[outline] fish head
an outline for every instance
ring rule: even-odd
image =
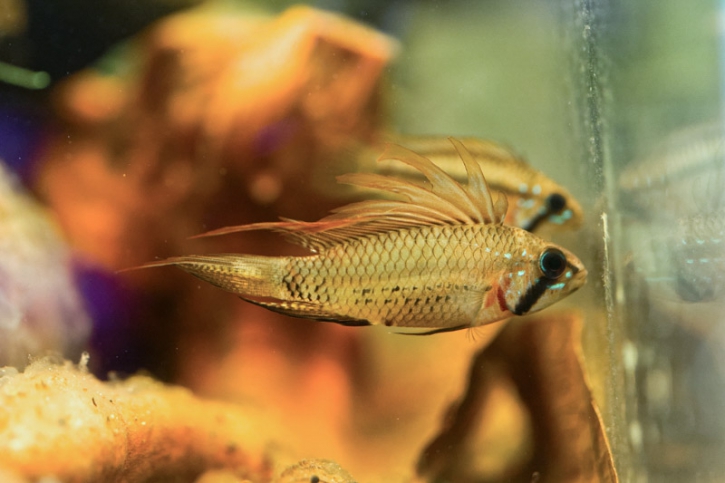
[[[513,194],[508,194],[509,202],[509,210],[507,218],[507,223],[517,226],[531,232],[536,231],[539,227],[546,225],[571,229],[575,229],[582,224],[583,212],[577,200],[565,189],[553,183],[548,183],[547,190],[538,185],[529,191]]]
[[[587,276],[587,271],[579,259],[569,251],[559,246],[548,243],[529,234],[524,234],[536,247],[525,251],[511,271],[506,272],[500,282],[501,286],[507,287],[504,293],[505,302],[508,310],[515,315],[523,315],[538,311],[551,305],[571,294],[585,284]]]

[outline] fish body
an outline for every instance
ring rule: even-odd
[[[702,175],[711,176],[716,169],[721,169],[723,156],[725,152],[725,129],[720,122],[692,126],[682,129],[671,134],[645,158],[626,167],[622,172],[619,179],[619,187],[626,192],[641,190],[661,190],[682,179]]]
[[[582,224],[583,213],[580,205],[567,189],[557,183],[540,171],[535,169],[520,157],[506,148],[491,141],[470,137],[460,139],[486,174],[486,179],[491,189],[504,193],[508,198],[510,207],[506,222],[532,232],[541,225],[546,224],[571,228],[576,228]],[[423,154],[450,174],[454,178],[464,183],[466,176],[455,150],[445,138],[428,136],[401,136],[398,142],[410,150]],[[392,165],[388,161],[387,170]]]
[[[497,143],[472,137],[460,139],[486,175],[486,179],[491,190],[503,193],[508,197],[509,207],[506,222],[532,232],[542,225],[559,226],[572,229],[581,225],[583,217],[581,206],[568,190],[538,170],[534,168],[513,152]],[[467,183],[467,173],[454,146],[444,137],[431,136],[391,135],[384,136],[385,141],[396,143],[429,159],[459,183]],[[350,171],[369,172],[411,180],[424,180],[422,173],[413,166],[383,158],[375,161],[381,148],[376,145],[370,146],[357,144],[346,147],[341,166]]]
[[[311,223],[289,220],[221,229],[206,235],[263,229],[273,229],[284,233],[293,241],[310,249],[311,256],[273,257],[235,254],[204,256],[184,256],[153,263],[146,266],[173,265],[253,303],[284,314],[352,325],[379,325],[447,330],[472,327],[540,310],[577,289],[586,281],[586,270],[574,255],[519,228],[503,224],[506,212],[506,197],[500,196],[494,203],[479,166],[461,142],[451,139],[466,167],[469,183],[464,187],[426,158],[396,145],[390,145],[384,156],[408,163],[423,173],[428,181],[425,185],[369,173],[356,173],[341,177],[341,181],[402,196],[408,200],[369,200],[345,206],[320,221]]]
[[[638,270],[654,290],[668,290],[662,297],[672,302],[706,303],[721,301],[725,295],[725,172],[725,129],[721,122],[709,122],[679,129],[668,135],[645,156],[623,169],[619,178],[619,208],[630,221],[626,230]]]
[[[174,265],[228,291],[239,294],[246,300],[285,314],[357,325],[380,324],[397,327],[424,327],[447,328],[477,326],[538,310],[563,287],[548,287],[537,296],[528,295],[540,277],[539,259],[549,246],[541,240],[533,245],[526,232],[506,225],[460,225],[456,226],[427,226],[359,237],[315,255],[298,257],[271,257],[236,255],[182,257],[171,261]],[[565,268],[570,277],[578,274],[582,269],[571,263]],[[567,260],[575,259],[570,253],[562,251]]]
[[[678,220],[677,229],[674,236],[668,239],[668,245],[670,257],[670,268],[674,273],[677,294],[684,300],[690,302],[706,302],[714,300],[721,300],[725,294],[725,208],[717,211],[699,214]]]
[[[722,188],[725,183],[725,128],[720,122],[690,126],[670,134],[646,156],[623,169],[619,177],[620,204],[623,210],[629,212],[639,219],[656,219],[668,221],[674,213],[676,218],[690,217],[698,213],[709,213],[721,209],[725,204],[725,192]]]

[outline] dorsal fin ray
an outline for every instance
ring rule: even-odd
[[[502,224],[505,220],[508,208],[508,200],[505,194],[498,191],[496,200],[493,205],[494,217],[495,215],[494,222],[497,223]]]
[[[385,150],[379,159],[394,159],[402,162],[420,171],[430,182],[430,191],[439,197],[436,201],[445,200],[457,207],[472,221],[482,219],[480,207],[475,204],[462,185],[427,158],[397,144],[387,144]],[[480,165],[477,169],[480,173]]]
[[[330,215],[316,222],[307,222],[285,219],[279,222],[269,222],[218,229],[198,236],[213,236],[246,231],[265,229],[283,232],[291,241],[316,252],[323,251],[339,243],[372,234],[419,226],[502,223],[506,213],[507,203],[505,195],[500,192],[494,202],[480,166],[460,141],[449,138],[461,157],[468,175],[468,185],[462,185],[428,159],[403,147],[389,143],[379,160],[394,159],[405,163],[421,172],[428,179],[427,183],[416,183],[392,177],[369,173],[353,173],[338,177],[338,181],[402,197],[405,200],[385,199],[368,200],[350,204],[334,210]]]
[[[407,198],[405,204],[409,207],[426,207],[453,221],[457,221],[466,224],[473,224],[475,218],[458,204],[446,198],[431,196],[432,189],[418,184],[392,177],[369,173],[352,173],[337,177],[338,182],[396,194]],[[333,211],[335,216],[346,216],[349,207],[354,207],[355,204],[344,206]],[[368,200],[374,203],[382,200]]]
[[[466,170],[468,180],[468,187],[467,194],[472,198],[472,202],[485,208],[485,213],[489,220],[496,220],[493,203],[490,194],[487,196],[481,194],[488,193],[487,185],[479,164],[474,159],[472,155],[459,140],[452,138],[448,138],[458,153],[463,163]]]

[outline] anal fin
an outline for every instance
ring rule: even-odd
[[[394,332],[401,335],[416,336],[424,336],[436,334],[441,333],[452,332],[472,327],[469,324],[464,324],[456,326],[431,329],[407,328],[404,330],[395,330]]]
[[[262,301],[240,296],[241,299],[274,312],[293,317],[309,319],[327,322],[332,322],[348,326],[367,326],[372,324],[368,320],[349,317],[323,310],[319,305],[308,302],[298,301],[293,302],[275,301]]]

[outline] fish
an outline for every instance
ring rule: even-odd
[[[460,139],[486,174],[487,181],[491,189],[507,194],[510,206],[506,222],[532,232],[545,225],[575,230],[582,225],[583,211],[580,204],[570,192],[540,171],[535,169],[522,158],[507,148],[495,142],[472,137],[464,137]],[[357,142],[351,142],[335,153],[335,162],[324,162],[324,171],[328,177],[336,164],[341,169],[352,172],[372,172],[385,175],[392,175],[415,181],[423,179],[421,172],[414,167],[387,159],[378,160],[379,143],[366,144]],[[457,151],[445,137],[392,134],[381,136],[384,141],[398,144],[428,158],[459,182],[466,183],[467,173],[459,160]],[[337,195],[343,194],[352,195],[354,191],[337,190]],[[324,175],[320,184],[327,185]]]
[[[691,125],[669,134],[645,156],[631,163],[621,171],[618,181],[620,207],[634,219],[654,219],[670,221],[673,214],[678,218],[688,217],[700,213],[714,212],[725,205],[725,193],[722,189],[725,179],[725,127],[719,122],[710,122],[702,124]]]
[[[266,256],[245,254],[195,255],[174,257],[146,264],[139,268],[174,266],[256,305],[286,315],[353,326],[378,325],[426,334],[464,329],[538,311],[573,293],[585,283],[587,272],[580,260],[570,252],[518,227],[504,224],[507,208],[507,197],[499,192],[494,200],[479,164],[461,141],[451,138],[451,142],[467,172],[467,184],[461,184],[427,158],[397,144],[388,144],[380,159],[402,162],[420,172],[426,179],[425,183],[414,183],[401,178],[372,173],[355,173],[339,176],[340,182],[397,195],[397,199],[370,199],[345,205],[315,223],[287,219],[219,229],[200,236],[213,236],[263,229],[281,232],[292,242],[308,249],[311,254],[299,256]]]
[[[703,304],[722,301],[725,296],[725,192],[722,188],[725,182],[725,128],[719,120],[679,128],[666,136],[644,156],[623,168],[618,179],[619,208],[628,222],[626,233],[632,248],[631,260],[636,260],[636,269],[653,292],[673,303]]]
[[[668,239],[668,245],[670,257],[670,268],[673,272],[676,293],[685,302],[707,302],[715,300],[722,300],[725,295],[725,208],[713,212],[701,213],[692,216],[679,219],[673,236]]]
[[[668,185],[681,179],[702,174],[711,174],[712,170],[722,165],[722,160],[725,153],[725,127],[719,122],[710,122],[685,127],[667,135],[664,140],[647,156],[643,159],[633,163],[622,170],[619,179],[619,188],[626,191],[655,190],[664,189]]]

